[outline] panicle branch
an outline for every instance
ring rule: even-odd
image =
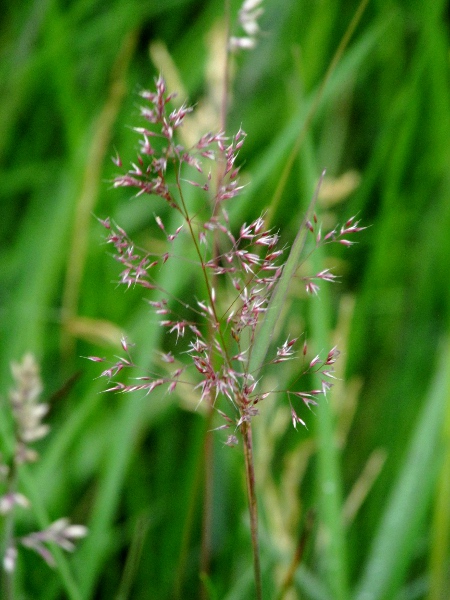
[[[348,240],[345,236],[360,232],[367,228],[359,225],[360,221],[355,221],[356,216],[351,217],[344,225],[336,227],[323,235],[321,226],[315,213],[314,212],[312,220],[307,220],[305,226],[312,235],[314,240],[313,251],[320,246],[332,243],[337,243],[349,247],[357,242]],[[305,284],[306,292],[310,295],[318,295],[320,287],[318,282],[323,281],[334,282],[338,280],[338,276],[334,275],[330,269],[325,269],[313,276],[302,277]]]
[[[136,248],[123,229],[107,220],[99,220],[108,232],[106,240],[115,250],[114,256],[123,268],[118,281],[127,287],[139,285],[150,290],[157,289],[164,297],[148,301],[162,327],[174,336],[175,345],[182,342],[185,348],[176,358],[170,353],[161,355],[161,363],[165,363],[166,373],[146,374],[129,383],[116,382],[115,377],[125,368],[135,368],[124,340],[126,356],[109,365],[101,374],[111,382],[107,391],[130,392],[140,390],[148,394],[162,386],[171,393],[180,383],[190,385],[199,392],[199,402],[206,398],[212,402],[219,415],[228,415],[220,429],[237,428],[258,414],[257,404],[271,393],[259,390],[261,375],[249,371],[249,359],[258,328],[267,311],[271,296],[282,274],[285,248],[279,247],[280,237],[277,231],[265,228],[264,215],[234,231],[230,225],[226,204],[238,195],[243,188],[239,181],[238,155],[247,134],[241,129],[232,137],[225,136],[224,132],[206,133],[189,149],[178,143],[176,132],[192,109],[185,104],[180,109],[170,110],[170,101],[173,95],[167,93],[165,82],[161,76],[155,82],[156,91],[140,93],[147,104],[141,108],[141,116],[148,124],[133,129],[140,137],[138,154],[127,173],[116,177],[114,187],[135,187],[137,195],[157,196],[180,215],[181,223],[173,233],[168,233],[161,217],[155,216],[156,225],[164,234],[169,245],[180,235],[190,236],[207,291],[207,298],[199,299],[192,294],[186,301],[168,297],[153,274],[160,271],[169,260],[182,260],[173,251],[158,255]],[[290,403],[294,426],[305,423],[297,416],[293,403],[299,398],[309,409],[317,403],[315,398],[320,394],[326,395],[334,378],[332,365],[339,354],[334,347],[324,361],[317,355],[300,375],[316,372],[321,375],[321,389],[306,391],[285,391]],[[305,225],[314,237],[315,246],[333,242],[349,245],[347,237],[364,229],[353,216],[342,226],[323,235],[316,214]],[[320,281],[334,282],[337,278],[328,268],[312,276],[303,278],[308,293],[317,294]],[[287,339],[267,364],[278,364],[294,358],[297,339]],[[186,204],[183,192],[184,185],[194,185],[204,197],[201,206],[194,211]],[[256,31],[251,23],[261,12],[258,1],[244,3],[248,33]],[[220,164],[215,193],[213,189],[211,169],[208,165],[213,162]],[[230,413],[225,413],[216,405],[220,398],[226,398]],[[196,373],[196,380],[181,377],[189,367]],[[306,341],[301,352],[304,359],[307,352]],[[93,361],[105,362],[101,357],[88,357]],[[182,316],[176,313],[177,303],[182,309]],[[233,446],[235,434],[226,441]],[[118,155],[114,160],[118,165],[123,162]]]

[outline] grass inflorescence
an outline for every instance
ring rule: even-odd
[[[102,2],[36,3],[26,0],[6,6],[0,38],[1,67],[0,122],[1,187],[0,252],[0,440],[4,478],[1,494],[23,494],[31,508],[15,505],[14,519],[2,519],[1,546],[57,523],[62,514],[90,529],[70,555],[49,543],[56,567],[50,569],[38,555],[19,544],[14,574],[15,596],[53,599],[215,597],[229,600],[254,596],[254,575],[243,438],[239,405],[220,392],[212,407],[207,389],[202,401],[203,361],[209,373],[230,374],[223,348],[231,359],[251,346],[251,328],[238,332],[243,289],[251,290],[250,272],[237,291],[231,273],[215,273],[233,244],[226,231],[204,231],[209,247],[199,240],[203,224],[209,220],[226,158],[216,142],[214,158],[202,157],[203,175],[194,164],[167,162],[166,184],[177,202],[180,183],[189,219],[163,199],[112,182],[126,175],[144,138],[133,127],[153,129],[138,106],[150,107],[139,91],[155,92],[154,81],[162,71],[168,92],[179,92],[168,104],[168,113],[192,106],[173,138],[189,152],[206,132],[222,136],[225,150],[241,129],[236,160],[238,193],[215,215],[244,251],[259,257],[250,267],[258,278],[269,249],[240,238],[241,226],[264,222],[262,231],[280,237],[271,252],[283,251],[272,264],[281,270],[258,317],[252,349],[230,365],[232,370],[254,376],[256,385],[248,397],[253,404],[250,419],[262,592],[266,598],[356,599],[443,598],[448,591],[448,347],[449,165],[448,22],[445,3],[341,2],[281,2],[243,3],[181,0],[166,3]],[[10,368],[30,352],[41,366],[42,402],[51,408],[41,421],[51,431],[28,446],[40,459],[11,470],[16,437],[8,390],[16,387]],[[322,244],[327,232],[339,232],[351,214],[370,228],[348,239],[358,245]],[[197,337],[190,327],[197,327],[213,357],[189,349]],[[103,241],[105,233],[121,236],[127,256]],[[118,385],[148,387],[134,393],[101,393]],[[216,322],[223,337],[220,351],[211,346]],[[160,154],[167,138],[152,136],[148,140]],[[341,353],[334,364],[322,366],[334,346]],[[325,168],[313,209],[307,209]],[[218,314],[210,316],[212,289]],[[85,356],[101,357],[100,364],[85,361]],[[321,394],[323,380],[335,385]],[[333,378],[320,375],[331,366]]]

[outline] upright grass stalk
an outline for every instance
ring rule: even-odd
[[[258,518],[251,423],[245,419],[245,413],[241,411],[240,416],[244,419],[240,427],[242,436],[245,461],[245,473],[247,488],[253,556],[255,587],[257,600],[262,600],[262,587],[258,531]],[[209,567],[210,542],[212,513],[213,477],[213,453],[212,432],[207,429],[205,434],[204,453],[205,461],[204,478],[205,482],[204,489],[201,558],[200,566],[202,576],[208,575]],[[177,186],[179,191],[184,217],[188,225],[192,241],[199,259],[214,319],[213,327],[209,327],[210,344],[214,342],[214,331],[218,332],[224,351],[224,358],[230,371],[232,370],[231,360],[227,348],[227,344],[221,330],[221,321],[217,314],[214,296],[214,284],[218,274],[213,274],[210,282],[204,260],[192,226],[192,222],[184,199],[180,180],[177,174]],[[226,170],[226,160],[224,150],[219,154],[216,198],[219,195],[223,177]],[[209,393],[207,400],[207,425],[212,422],[214,406],[214,400]],[[217,231],[214,231],[213,260],[217,263],[220,259],[220,247],[217,238]],[[224,98],[228,95],[228,66],[224,69],[225,75],[223,90]],[[226,99],[222,104],[222,123],[224,132],[226,116]],[[213,205],[213,218],[217,216],[217,205]],[[202,596],[206,598],[207,589],[202,585]],[[236,405],[240,405],[239,398],[235,398]],[[227,50],[227,65],[230,56]]]
[[[115,377],[124,369],[134,367],[127,340],[123,337],[122,345],[125,355],[101,373],[112,383],[107,391],[128,392],[141,391],[149,394],[162,385],[171,393],[180,385],[189,385],[200,390],[199,402],[207,403],[207,428],[216,414],[223,420],[216,430],[233,429],[224,443],[233,447],[239,441],[235,434],[240,431],[243,446],[253,560],[256,600],[262,600],[263,593],[259,547],[257,497],[252,434],[252,419],[259,414],[259,405],[271,394],[282,393],[288,397],[293,425],[304,424],[296,405],[317,405],[316,397],[330,389],[337,349],[332,347],[325,359],[315,356],[302,373],[316,373],[320,387],[308,392],[301,390],[264,390],[260,381],[263,368],[294,358],[297,338],[289,338],[271,355],[274,329],[286,300],[289,283],[308,254],[320,245],[335,242],[348,246],[353,243],[343,237],[362,230],[352,216],[342,227],[323,233],[313,210],[318,191],[318,186],[287,260],[282,262],[283,249],[278,248],[279,234],[265,227],[263,215],[249,224],[243,223],[237,233],[231,226],[226,205],[241,192],[236,161],[246,135],[242,128],[231,138],[225,134],[228,88],[228,52],[231,47],[250,47],[254,42],[253,37],[231,38],[228,33],[221,114],[222,128],[218,133],[206,133],[193,146],[186,148],[179,143],[176,134],[192,108],[185,105],[170,111],[170,98],[162,75],[156,81],[156,91],[144,91],[140,94],[147,104],[141,107],[141,116],[147,123],[134,129],[140,136],[138,157],[128,172],[115,178],[113,187],[132,187],[138,195],[158,196],[181,220],[181,225],[170,234],[160,216],[155,216],[156,223],[167,239],[168,251],[162,254],[151,253],[136,246],[124,230],[107,219],[100,221],[108,231],[107,241],[115,248],[115,258],[123,266],[119,281],[128,287],[138,285],[158,292],[158,299],[149,301],[162,325],[178,339],[190,335],[189,348],[176,360],[171,352],[161,354],[161,360],[175,370],[163,373],[148,372],[129,383],[118,382]],[[161,287],[162,277],[152,275],[154,269],[163,270],[166,263],[180,258],[171,249],[182,229],[186,232],[206,299],[198,299],[191,288],[186,299],[174,298]],[[210,558],[212,478],[212,433],[207,430],[204,447],[205,481],[200,568],[203,583],[201,594],[206,599]],[[254,35],[260,0],[245,2],[240,12],[245,32]],[[326,269],[303,279],[308,294],[317,294],[320,281],[333,281],[336,276]],[[212,171],[205,168],[208,160],[216,164],[215,190],[211,190]],[[198,190],[198,199],[193,206],[185,187]],[[198,378],[194,384],[187,374],[190,365]],[[307,239],[312,237],[312,248],[306,249]],[[105,362],[101,357],[90,357],[94,362]],[[304,360],[308,349],[305,341],[302,354]],[[116,165],[122,167],[121,157],[117,154]],[[190,315],[178,314],[177,306]]]
[[[250,522],[253,557],[254,577],[256,593],[256,600],[262,600],[262,585],[260,559],[258,529],[258,516],[253,453],[253,445],[251,423],[244,422],[241,427],[241,432],[243,440],[245,463],[245,469],[248,499]]]
[[[245,463],[245,475],[246,479],[250,522],[256,596],[257,600],[262,600],[262,586],[259,548],[257,498],[256,493],[251,422],[244,421],[241,426]],[[204,507],[202,535],[202,550],[201,569],[203,573],[208,573],[210,544],[209,543],[212,515],[213,475],[213,454],[212,431],[206,431],[205,444],[205,484]],[[230,76],[230,38],[231,27],[230,0],[225,0],[224,4],[225,22],[223,79],[222,80],[222,95],[220,119],[220,129],[225,132],[227,128],[227,122]],[[226,166],[226,159],[223,151],[219,157],[216,188],[216,195],[219,192]],[[213,399],[209,398],[207,420],[208,424],[212,421],[214,405]],[[219,260],[220,252],[220,246],[215,232],[214,246],[215,260]],[[212,210],[216,213],[218,206],[217,203]],[[201,592],[205,593],[207,588],[203,587]],[[214,279],[211,284],[214,286]]]
[[[210,557],[212,522],[213,488],[213,440],[210,432],[213,415],[213,403],[209,399],[207,410],[203,449],[203,488],[204,492],[203,499],[202,522],[201,543],[200,568],[200,575],[202,583],[201,590],[201,595],[204,600],[207,600],[207,591],[204,578],[209,575],[210,567]]]
[[[433,517],[431,531],[431,545],[429,561],[430,585],[427,600],[439,600],[445,597],[445,590],[448,590],[448,573],[446,568],[450,534],[450,516],[448,510],[450,503],[450,378],[447,378],[445,392],[447,399],[443,411],[441,436],[443,448],[442,466],[438,475],[433,510]],[[450,355],[448,344],[445,350],[446,356]]]

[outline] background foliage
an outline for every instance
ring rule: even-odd
[[[300,284],[295,282],[284,328],[295,335],[306,331],[316,352],[335,339],[342,351],[340,381],[329,402],[334,415],[331,430],[324,434],[319,415],[303,414],[309,430],[294,432],[284,400],[265,406],[255,423],[262,554],[267,598],[272,598],[284,579],[301,533],[308,530],[303,558],[294,576],[293,598],[445,599],[449,584],[450,427],[448,361],[450,221],[450,127],[448,3],[438,1],[371,0],[338,63],[326,80],[327,70],[357,8],[357,2],[266,0],[260,42],[255,50],[236,58],[228,132],[243,127],[249,135],[240,156],[248,186],[231,213],[234,224],[254,218],[271,205],[271,217],[288,244],[293,239],[323,167],[328,171],[319,210],[325,223],[342,222],[355,213],[371,227],[360,235],[357,246],[316,259],[340,273],[341,280],[307,305]],[[136,344],[135,358],[147,367],[162,336],[139,290],[116,288],[118,269],[102,241],[103,232],[93,215],[113,218],[143,245],[156,249],[161,242],[153,215],[165,213],[151,198],[130,199],[127,190],[111,190],[110,180],[118,171],[109,159],[117,147],[125,161],[134,157],[137,91],[152,86],[153,77],[162,68],[170,88],[197,105],[206,129],[216,129],[223,9],[221,1],[25,0],[7,5],[0,33],[0,208],[0,362],[2,399],[10,386],[9,362],[32,350],[41,361],[46,393],[52,404],[51,434],[41,445],[42,460],[25,473],[22,483],[36,510],[18,523],[18,530],[41,525],[62,515],[89,526],[90,534],[70,560],[59,556],[55,573],[24,550],[19,563],[18,584],[20,598],[198,598],[198,565],[202,500],[201,472],[204,419],[193,398],[103,395],[98,366],[81,358],[90,354],[114,357],[122,331]],[[251,557],[240,449],[228,449],[219,432],[215,439],[214,495],[211,598],[251,598]],[[343,530],[323,531],[331,484]],[[166,286],[180,294],[191,284],[189,269],[183,264]],[[281,196],[275,192],[296,142],[302,141]],[[1,429],[4,444],[9,436],[9,420],[2,402]],[[330,471],[324,456],[337,444],[339,459]]]

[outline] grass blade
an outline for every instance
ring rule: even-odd
[[[432,385],[413,434],[404,464],[386,507],[363,574],[354,596],[355,600],[380,600],[394,597],[400,586],[412,555],[412,550],[418,529],[421,524],[430,502],[438,469],[441,461],[441,445],[439,433],[450,388],[450,376],[448,368],[448,362],[450,358],[450,349],[448,345],[440,354],[441,358]]]

